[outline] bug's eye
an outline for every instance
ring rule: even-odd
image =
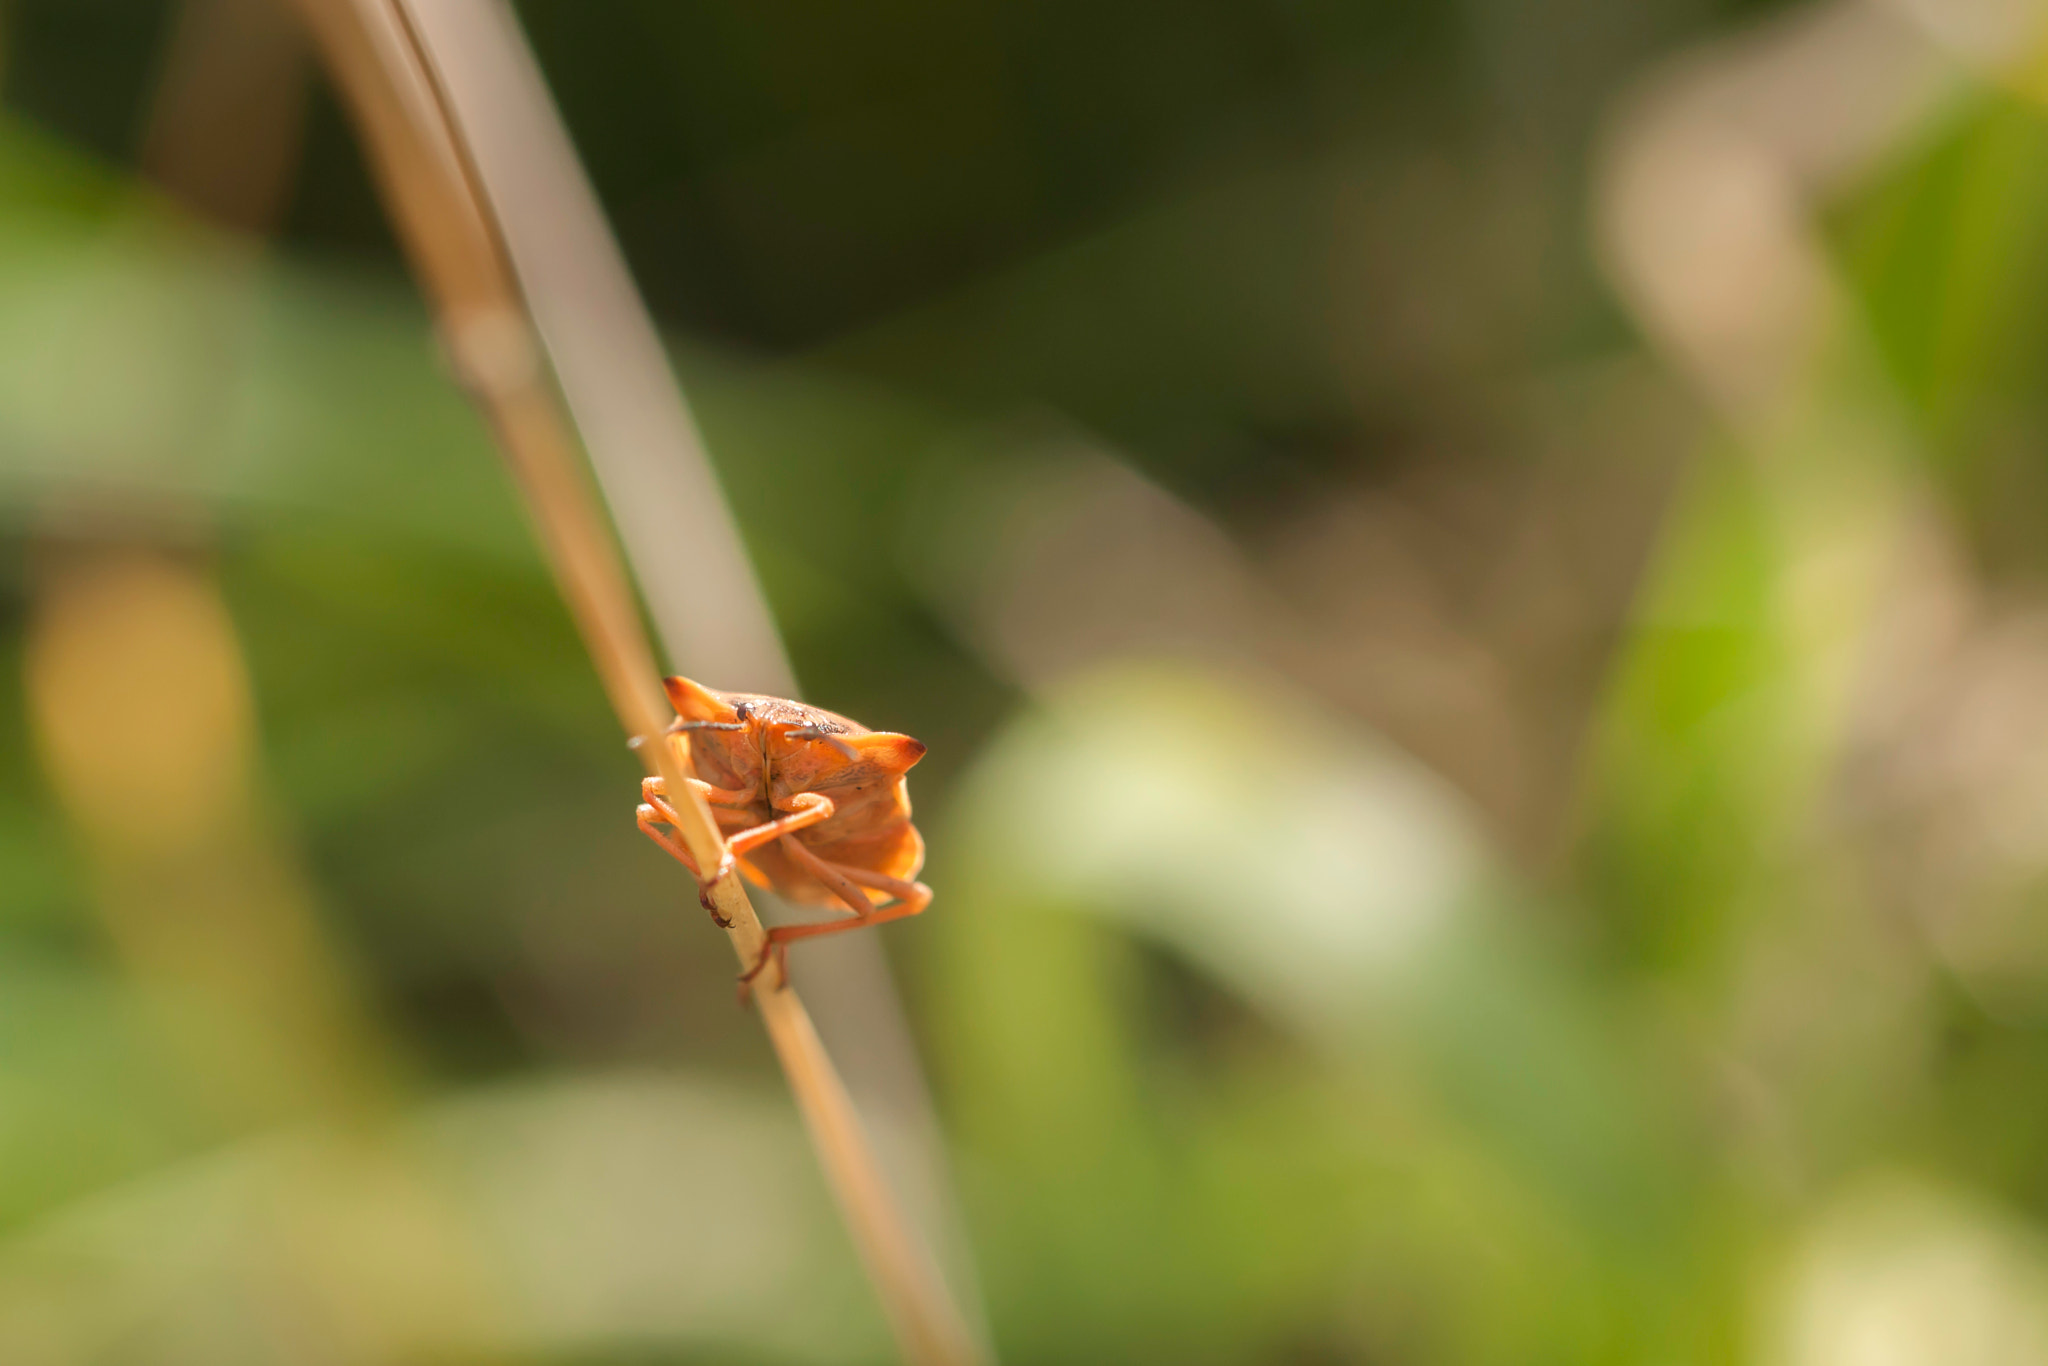
[[[750,704],[743,702],[734,704],[734,711],[739,720],[743,722],[750,719]]]

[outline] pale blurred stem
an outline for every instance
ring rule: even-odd
[[[438,317],[440,332],[463,381],[488,418],[544,542],[550,563],[614,709],[629,737],[654,740],[637,748],[649,771],[665,778],[682,822],[680,832],[701,868],[719,865],[723,839],[702,799],[687,788],[679,744],[661,740],[668,718],[658,689],[655,658],[608,524],[601,515],[560,397],[543,368],[537,334],[460,140],[435,85],[405,0],[296,0],[355,118],[388,208]],[[824,1168],[907,1361],[936,1366],[979,1358],[924,1249],[883,1181],[848,1095],[794,990],[765,981],[755,999]],[[752,967],[764,949],[765,932],[738,878],[727,877],[711,893],[740,962]]]

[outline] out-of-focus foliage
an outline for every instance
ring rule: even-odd
[[[1006,1362],[1987,1364],[2048,1359],[2048,342],[2048,119],[2025,5],[1622,3],[726,6],[529,2],[520,10],[675,355],[810,697],[933,746],[914,783],[937,903],[886,932],[937,1084],[996,1341]],[[133,152],[172,13],[142,0],[13,0],[0,45],[0,1362],[881,1362],[888,1347],[717,937],[630,817],[637,768],[623,748],[481,429],[447,379],[334,107],[318,96],[275,242],[224,234],[148,180]]]

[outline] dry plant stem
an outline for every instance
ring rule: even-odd
[[[655,640],[680,672],[717,678],[743,690],[793,698],[798,690],[775,626],[656,326],[641,298],[507,0],[399,0],[472,171],[472,181],[500,232],[502,243],[622,545],[645,597]],[[716,614],[701,609],[707,598],[721,604]]]
[[[501,246],[570,417],[666,664],[691,674],[691,660],[750,691],[797,698],[797,685],[665,348],[580,163],[509,0],[397,0]],[[878,1150],[885,1176],[986,1354],[987,1333],[975,1292],[977,1281],[921,1064],[878,935],[849,935],[821,941],[804,955],[804,1003],[828,1052],[849,1046],[839,1071],[864,1122],[887,1125],[892,1142]],[[249,4],[266,0],[190,0],[194,3]]]
[[[623,566],[583,469],[559,396],[544,373],[535,330],[400,0],[296,0],[357,121],[387,205],[440,321],[441,333],[462,378],[488,418],[542,537],[555,575],[626,734],[646,741],[637,748],[650,773],[663,777],[680,820],[678,831],[701,868],[717,868],[724,853],[723,838],[703,798],[688,786],[679,745],[661,739],[666,723],[653,655]],[[890,1195],[845,1089],[795,993],[780,983],[765,982],[755,999],[850,1230],[907,1360],[926,1366],[951,1366],[981,1359],[930,1260]],[[727,876],[708,891],[741,963],[752,966],[765,948],[766,935],[738,877]]]
[[[358,121],[395,223],[436,310],[445,344],[463,381],[490,422],[544,542],[553,569],[614,710],[631,737],[658,736],[667,720],[657,689],[657,671],[625,575],[578,463],[574,438],[543,372],[530,324],[439,107],[398,8],[384,0],[301,0],[301,8]],[[696,856],[717,859],[719,835],[700,799],[679,802],[684,837]],[[661,774],[677,793],[687,789],[679,756],[666,744],[642,744],[638,751],[651,772]],[[763,932],[741,893],[722,886],[714,895],[739,896],[739,905],[726,910],[742,953],[756,949]]]
[[[398,0],[503,248],[642,599],[653,635],[671,669],[780,698],[801,696],[776,630],[665,348],[580,163],[509,0]],[[828,1051],[850,1050],[839,1058],[841,1074],[864,1121],[887,1126],[892,1141],[878,1151],[887,1178],[980,1343],[987,1343],[974,1266],[948,1174],[943,1139],[879,936],[849,935],[817,941],[802,965],[806,1007]],[[245,5],[269,0],[187,0],[191,3]]]

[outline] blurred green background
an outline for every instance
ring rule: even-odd
[[[932,746],[913,783],[936,904],[882,934],[931,1074],[994,1339],[1005,1362],[1925,1365],[2048,1362],[2048,80],[2036,9],[2026,3],[1237,0],[750,5],[522,0],[517,9],[678,366],[809,699]],[[285,29],[208,67],[186,38],[245,0],[5,0],[0,27],[0,1362],[17,1363],[874,1363],[891,1352],[722,943],[631,818],[637,776],[483,431],[449,380],[339,109]]]

